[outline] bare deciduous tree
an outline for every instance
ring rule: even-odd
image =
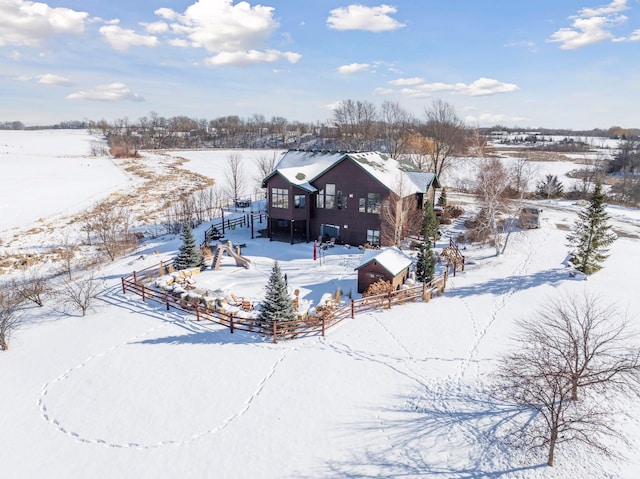
[[[72,280],[73,273],[75,256],[78,249],[78,245],[74,241],[70,239],[69,235],[65,233],[60,246],[57,250],[59,257],[61,266],[60,267],[60,273],[66,276],[68,280]]]
[[[467,136],[467,132],[464,123],[456,114],[453,106],[446,102],[441,100],[435,100],[429,109],[425,109],[425,115],[424,136],[430,140],[424,144],[427,149],[423,153],[429,161],[430,171],[440,177],[443,173],[450,165],[453,158],[463,153],[465,146]]]
[[[498,218],[500,214],[505,212],[508,207],[509,199],[505,193],[512,182],[508,171],[498,158],[483,158],[479,163],[478,167],[476,187],[476,194],[480,204],[484,212],[483,218],[487,221],[487,226],[491,232],[497,256],[502,252],[501,246],[500,235],[502,228],[499,223]]]
[[[227,193],[230,199],[234,201],[242,197],[245,193],[245,182],[244,171],[242,167],[242,159],[240,155],[235,153],[229,155],[227,158],[227,169],[225,175],[227,186]]]
[[[19,326],[22,319],[19,311],[22,301],[20,297],[12,288],[2,286],[0,289],[0,350],[7,350],[9,346],[9,340],[11,335]]]
[[[532,318],[518,321],[520,332],[516,337],[517,344],[514,352],[503,358],[498,369],[498,393],[507,400],[514,401],[527,410],[532,410],[537,414],[523,416],[519,431],[530,445],[548,447],[548,465],[553,466],[556,446],[564,442],[578,441],[607,455],[616,454],[601,441],[606,436],[623,437],[611,424],[610,418],[615,411],[606,397],[611,393],[638,395],[638,381],[640,377],[640,349],[637,345],[638,334],[630,329],[628,321],[618,311],[615,305],[605,304],[600,298],[587,295],[582,297],[571,296],[563,300],[552,301],[538,311]]]
[[[381,223],[381,229],[380,233],[381,244],[386,246],[393,245],[400,245],[401,240],[410,233],[419,234],[420,218],[420,212],[417,208],[413,195],[409,195],[409,191],[404,180],[404,175],[398,175],[394,189],[382,202],[380,215]]]
[[[58,292],[61,298],[63,303],[81,311],[84,317],[94,301],[100,293],[101,283],[91,275],[91,276],[73,281],[65,281],[62,287]]]
[[[101,203],[91,212],[91,230],[97,237],[97,243],[111,261],[115,260],[118,256],[135,248],[137,244],[135,236],[131,234],[130,230],[131,222],[131,212],[126,208],[105,203]]]
[[[274,169],[276,165],[277,161],[277,157],[275,152],[272,154],[262,154],[256,158],[255,163],[256,170],[254,178],[253,178],[256,185],[256,189],[261,187],[263,181]]]
[[[378,118],[376,106],[372,102],[364,101],[343,100],[333,109],[333,122],[340,132],[340,139],[344,147],[349,150],[361,151],[367,149],[368,142],[373,139],[373,132]]]
[[[401,107],[399,103],[386,100],[382,103],[380,111],[381,131],[381,136],[384,142],[388,152],[392,158],[397,159],[406,152],[408,147],[409,131],[413,124],[413,119],[408,111]]]

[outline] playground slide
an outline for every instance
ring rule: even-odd
[[[241,266],[245,268],[250,268],[251,260],[243,256],[236,254],[232,249],[227,246],[223,245],[216,246],[220,252],[213,256],[221,258],[222,254],[226,252],[227,254],[235,260],[237,266]],[[214,269],[219,269],[215,266],[220,266],[214,264]]]

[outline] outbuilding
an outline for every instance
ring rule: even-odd
[[[388,282],[392,285],[393,289],[397,289],[404,283],[408,276],[410,267],[412,263],[412,259],[396,247],[391,247],[380,250],[365,249],[360,265],[355,268],[358,272],[358,293],[362,293],[366,291],[369,286],[381,279]]]

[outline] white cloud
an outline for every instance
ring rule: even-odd
[[[347,7],[338,8],[330,11],[330,15],[327,21],[327,27],[338,30],[362,30],[376,32],[395,30],[406,26],[389,15],[398,12],[396,8],[385,4],[375,7],[369,7],[359,4],[355,4]]]
[[[365,71],[369,69],[371,65],[366,63],[352,63],[347,65],[343,65],[337,68],[337,72],[341,74],[351,74],[360,72]]]
[[[381,95],[390,95],[396,92],[395,91],[395,90],[387,88],[383,88],[379,87],[374,90],[374,93]]]
[[[21,75],[15,78],[15,79],[19,81],[30,82],[36,82],[42,84],[60,86],[73,86],[74,84],[72,81],[65,77],[49,73],[35,76]]]
[[[341,101],[337,101],[327,104],[326,103],[323,107],[328,110],[332,111],[338,108],[342,105],[342,101],[340,100]]]
[[[554,43],[560,43],[560,48],[566,50],[578,48],[608,40],[615,41],[620,41],[624,40],[615,36],[611,31],[614,27],[627,21],[629,18],[619,13],[629,8],[627,5],[627,0],[614,0],[610,4],[595,8],[582,8],[577,15],[570,17],[573,21],[571,27],[562,28],[552,34],[547,40],[547,42]]]
[[[524,117],[515,117],[502,114],[482,113],[478,115],[467,115],[464,119],[465,123],[472,125],[488,126],[492,126],[498,124],[510,124],[521,122],[530,121],[531,119]]]
[[[620,12],[628,9],[629,7],[627,5],[628,0],[614,0],[608,5],[595,8],[584,8],[580,11],[578,16],[583,17],[592,17],[611,14]]]
[[[151,34],[160,34],[165,33],[169,31],[169,26],[166,22],[158,21],[159,22],[145,23],[141,23],[145,30],[147,32]]]
[[[245,1],[233,5],[233,0],[198,0],[181,14],[168,8],[157,9],[154,13],[168,22],[169,29],[176,36],[168,41],[173,46],[190,46],[196,48],[202,48],[214,55],[205,61],[211,65],[243,65],[264,62],[272,62],[283,58],[295,64],[302,56],[292,52],[283,52],[271,49],[263,50],[267,42],[278,27],[278,22],[273,18],[274,8],[260,5],[252,6]]]
[[[242,66],[260,63],[271,63],[284,58],[292,63],[296,63],[301,57],[301,55],[293,52],[282,52],[275,50],[257,51],[259,50],[251,50],[247,51],[223,52],[206,59],[206,63],[213,66],[220,66],[235,65]]]
[[[430,96],[429,92],[422,89],[412,88],[403,88],[401,91],[402,95],[406,96],[410,98],[426,98]]]
[[[519,88],[516,84],[510,83],[505,83],[494,79],[484,78],[483,77],[467,85],[461,84],[456,84],[456,86],[461,85],[460,90],[456,89],[460,93],[472,96],[483,96],[496,94],[513,92],[519,90]]]
[[[118,25],[108,25],[100,28],[99,31],[104,38],[114,49],[122,51],[126,50],[132,46],[139,46],[154,47],[158,46],[160,42],[156,36],[142,35],[136,33],[130,29],[124,29]]]
[[[168,41],[169,45],[177,47],[186,48],[190,46],[189,42],[187,40],[178,38],[175,38]]]
[[[89,14],[85,12],[80,12],[65,8],[51,8],[47,4],[23,0],[2,0],[0,4],[0,46],[11,45],[17,45],[34,47],[39,45],[52,36],[64,34],[80,34],[84,32],[85,23]]]
[[[102,85],[92,89],[79,91],[66,96],[66,99],[75,100],[102,101],[106,102],[129,101],[136,101],[134,102],[144,101],[144,98],[133,92],[130,89],[127,85],[121,82],[117,82],[106,85]]]
[[[531,41],[519,41],[515,42],[511,42],[504,45],[507,48],[525,48],[534,53],[537,51],[537,46],[535,42]]]
[[[403,78],[389,81],[389,84],[396,86],[412,86],[422,84],[425,82],[423,78],[417,77],[414,77],[410,78]]]
[[[461,83],[449,84],[440,82],[430,83],[419,83],[419,78],[396,80],[393,81],[395,85],[404,86],[411,86],[414,88],[405,88],[401,90],[402,94],[414,98],[424,98],[435,92],[449,92],[455,94],[474,96],[484,96],[512,92],[519,90],[518,86],[514,84],[501,82],[497,80],[482,77],[469,84]]]
[[[48,73],[38,76],[38,83],[50,85],[62,86],[69,87],[75,84],[68,78],[53,74]]]
[[[640,29],[638,29],[633,32],[629,38],[630,41],[640,41]]]
[[[154,15],[155,14],[160,17],[170,21],[173,21],[179,18],[179,14],[171,9],[169,8],[164,7],[158,9],[154,11]]]

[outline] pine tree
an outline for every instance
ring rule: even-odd
[[[435,214],[433,207],[429,201],[426,201],[423,208],[422,228],[422,232],[425,242],[432,240],[435,242],[438,233],[439,227],[439,222]]]
[[[204,258],[202,253],[196,243],[192,228],[189,224],[185,223],[182,233],[182,245],[180,246],[178,255],[174,260],[174,266],[176,270],[186,269],[196,267],[203,269],[205,266]]]
[[[446,207],[448,202],[447,197],[446,189],[447,188],[443,187],[437,203],[438,206],[442,207]]]
[[[287,291],[287,286],[280,268],[278,261],[276,260],[273,267],[267,284],[265,288],[266,290],[265,298],[262,304],[260,319],[264,321],[290,321],[295,319],[295,313],[292,301]]]
[[[538,196],[546,199],[562,197],[564,194],[563,188],[563,184],[559,181],[556,175],[547,174],[545,180],[537,182],[536,190]]]
[[[427,282],[434,278],[435,270],[435,258],[429,241],[419,244],[416,267],[416,279],[421,282]]]
[[[578,214],[578,218],[572,230],[567,236],[568,246],[574,247],[575,251],[571,259],[577,270],[586,274],[591,274],[602,268],[602,264],[607,257],[608,248],[616,238],[607,222],[609,218],[604,209],[604,203],[605,197],[600,183],[596,183],[595,189],[590,200],[590,205]]]

